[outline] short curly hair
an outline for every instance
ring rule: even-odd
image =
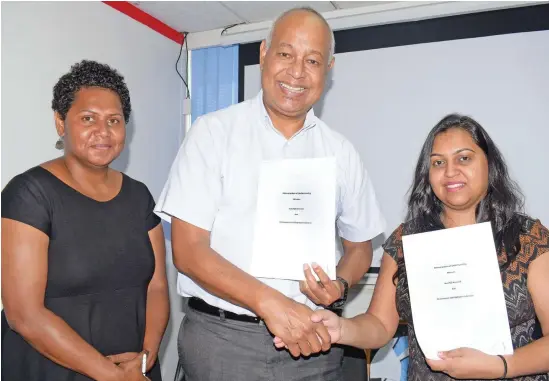
[[[64,120],[74,101],[76,93],[83,88],[97,87],[111,90],[119,95],[126,124],[129,120],[131,112],[131,105],[129,91],[122,75],[108,65],[89,60],[82,60],[81,62],[74,64],[69,72],[61,77],[53,88],[53,92],[52,109],[60,115],[63,120]]]

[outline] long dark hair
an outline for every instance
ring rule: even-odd
[[[469,133],[474,141],[485,153],[488,163],[488,187],[487,194],[477,207],[476,214],[476,222],[491,222],[495,241],[498,252],[504,251],[507,257],[502,270],[508,266],[520,251],[520,244],[519,237],[525,222],[525,217],[522,213],[524,204],[523,196],[518,186],[509,176],[507,167],[501,153],[488,134],[480,124],[470,117],[457,114],[451,114],[444,117],[429,133],[420,153],[416,166],[414,180],[409,192],[408,208],[404,234],[412,234],[436,230],[444,228],[441,218],[443,204],[435,195],[429,181],[430,157],[436,136],[453,128],[459,128]]]

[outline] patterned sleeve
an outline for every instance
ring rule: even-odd
[[[533,224],[529,232],[522,236],[521,244],[523,252],[528,253],[528,259],[530,263],[536,259],[539,256],[549,252],[549,230],[539,221],[541,220],[536,220]]]
[[[403,254],[402,243],[402,238],[403,224],[401,224],[389,237],[382,246],[385,252],[392,258],[396,261],[398,261],[398,258],[402,258]]]

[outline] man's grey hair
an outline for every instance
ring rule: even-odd
[[[279,16],[277,18],[272,24],[269,30],[266,40],[266,45],[267,49],[270,47],[274,31],[277,23],[286,16],[294,12],[298,11],[302,11],[310,13],[316,16],[323,21],[330,32],[331,43],[330,44],[330,53],[328,63],[331,61],[335,52],[335,42],[334,33],[332,29],[322,14],[310,7],[296,7],[286,11]]]

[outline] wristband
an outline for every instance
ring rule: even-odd
[[[502,377],[503,379],[507,378],[507,370],[508,372],[507,362],[503,355],[497,355],[503,362],[504,368],[504,372]]]

